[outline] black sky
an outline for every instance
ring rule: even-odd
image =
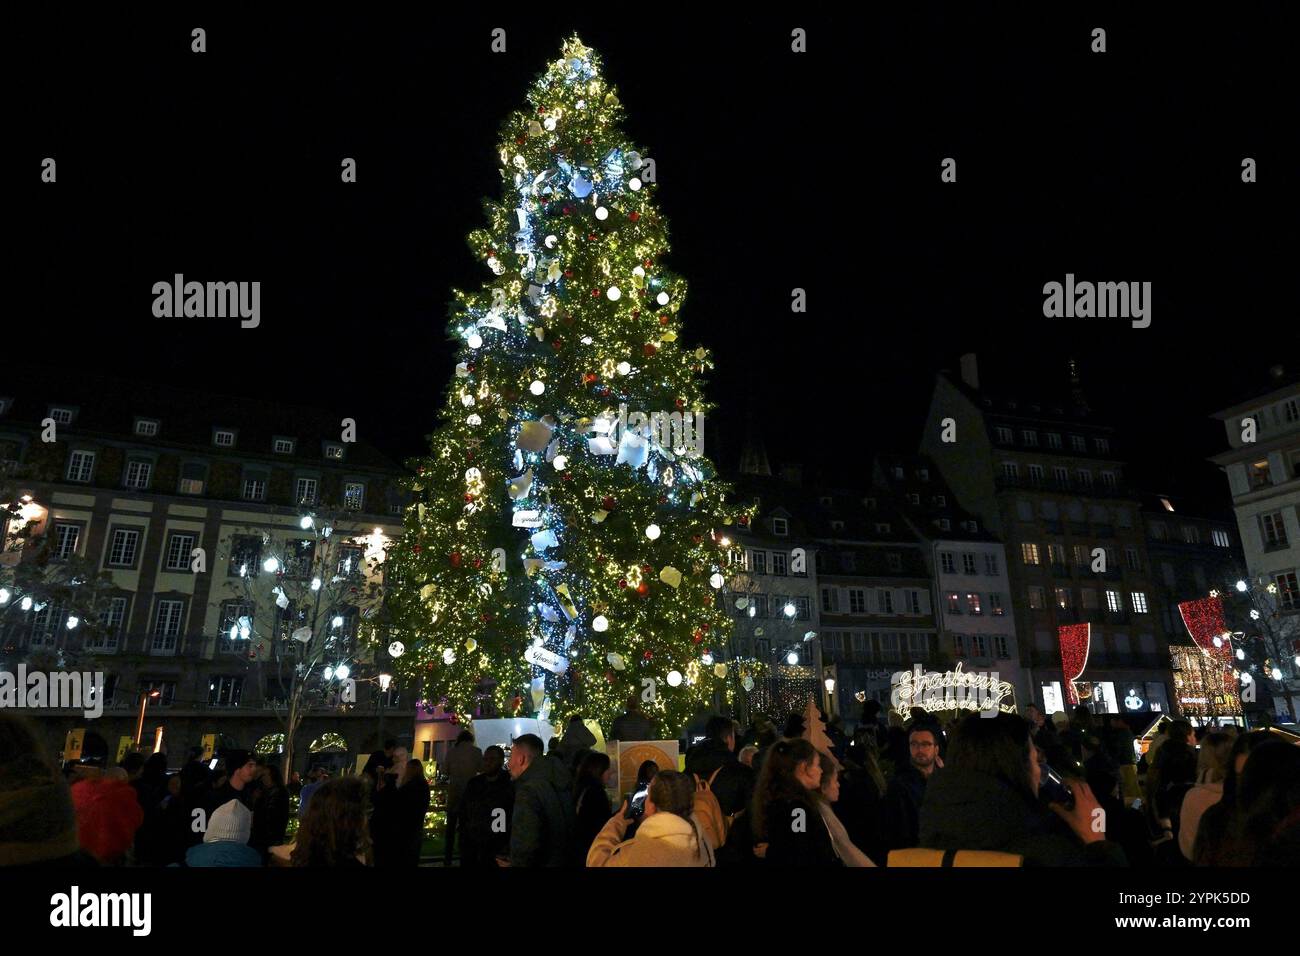
[[[772,458],[830,465],[850,481],[878,450],[914,450],[934,372],[974,349],[993,391],[1028,394],[1062,388],[1067,356],[1080,360],[1090,403],[1120,427],[1144,486],[1221,499],[1224,482],[1203,459],[1220,448],[1221,433],[1207,414],[1265,384],[1269,364],[1300,361],[1295,284],[1296,161],[1282,149],[1297,110],[1293,29],[1279,3],[1140,21],[1095,7],[1091,13],[928,11],[898,22],[798,7],[787,13],[706,12],[699,6],[629,6],[615,18],[526,7],[490,16],[434,11],[385,17],[315,14],[292,20],[191,14],[57,15],[14,25],[8,182],[17,186],[10,231],[18,238],[9,320],[11,356],[71,377],[85,369],[320,406],[356,418],[367,436],[398,458],[421,450],[453,368],[444,329],[450,290],[484,281],[463,237],[483,222],[479,199],[497,195],[496,130],[571,30],[598,49],[628,111],[628,133],[655,157],[675,270],[690,280],[685,339],[707,343],[718,359],[709,394],[722,406],[706,434],[706,451],[726,464],[734,455],[746,411],[758,417]],[[1153,282],[1153,327],[1136,331],[1123,322],[1052,322],[1042,317],[1042,284],[1070,273],[1096,280]],[[178,272],[200,280],[261,280],[263,326],[153,319],[151,285]],[[40,159],[57,157],[59,183],[38,183]],[[789,313],[791,287],[808,290],[808,315]],[[339,183],[341,157],[358,159],[358,184]],[[1240,183],[1241,157],[1259,161],[1259,184]],[[808,29],[809,53],[788,52],[793,26]],[[939,183],[939,161],[957,158],[958,183]],[[1092,27],[1107,28],[1108,53],[1089,52]],[[508,54],[491,54],[489,31],[507,29]],[[207,28],[208,53],[190,53],[192,27]]]

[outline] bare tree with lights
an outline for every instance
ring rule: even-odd
[[[379,576],[387,540],[377,528],[373,533],[358,533],[350,514],[315,511],[302,514],[296,530],[255,528],[238,531],[225,542],[233,576],[226,585],[228,595],[221,603],[220,639],[278,680],[281,694],[267,694],[270,706],[283,727],[285,771],[292,770],[298,731],[309,714],[324,709],[347,712],[356,705],[357,665],[373,661],[383,594]],[[378,674],[364,680],[379,682]]]
[[[1244,576],[1229,583],[1221,593],[1241,629],[1230,631],[1235,661],[1234,674],[1241,682],[1243,696],[1247,695],[1249,686],[1261,678],[1273,695],[1284,698],[1293,720],[1300,716],[1297,706],[1297,694],[1300,688],[1300,649],[1296,646],[1300,637],[1300,619],[1295,610],[1296,595],[1283,595],[1274,581],[1266,576],[1250,577]]]

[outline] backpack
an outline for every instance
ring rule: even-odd
[[[709,777],[707,781],[701,780],[698,774],[694,774],[696,786],[692,815],[704,835],[715,851],[725,843],[731,820],[723,812],[719,802],[711,787],[722,767],[718,767]]]

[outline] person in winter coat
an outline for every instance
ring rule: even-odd
[[[570,718],[559,744],[555,746],[554,756],[562,762],[572,775],[587,752],[596,745],[596,738],[586,726],[581,716],[575,715]]]
[[[278,766],[260,765],[259,770],[259,785],[253,801],[253,828],[247,845],[262,854],[264,862],[269,853],[270,847],[283,844],[290,816],[289,794]]]
[[[189,867],[259,867],[263,865],[263,856],[261,852],[247,845],[251,834],[254,815],[239,800],[233,799],[216,809],[208,820],[202,843],[190,848],[185,855],[185,865]]]
[[[633,839],[623,839],[628,823],[626,802],[598,833],[586,857],[587,867],[711,867],[715,865],[712,848],[692,816],[696,787],[694,777],[674,771],[660,771],[652,781],[639,828]]]
[[[462,834],[460,866],[473,868],[494,867],[498,856],[507,856],[510,844],[509,823],[513,812],[514,798],[514,785],[505,767],[505,756],[502,748],[494,745],[486,748],[480,772],[467,785],[461,805],[459,826]]]
[[[1069,811],[1058,803],[1046,808],[1039,802],[1040,769],[1028,722],[1017,715],[1001,714],[991,717],[973,713],[956,726],[943,770],[929,782],[920,815],[920,846],[945,850],[989,850],[1021,855],[1026,866],[1103,865],[1127,865],[1122,849],[1092,827],[1099,804],[1084,781],[1070,779],[1075,804]]]
[[[515,784],[515,800],[512,814],[509,859],[499,864],[515,867],[563,867],[569,862],[571,840],[574,827],[574,806],[571,775],[560,759],[545,756],[541,739],[530,733],[514,739],[508,767]]]
[[[71,789],[72,801],[76,811],[78,840],[82,849],[91,855],[103,866],[123,865],[128,850],[133,846],[136,833],[144,817],[134,790],[125,780],[87,778],[74,783]]]
[[[375,867],[396,866],[418,867],[424,836],[424,825],[431,799],[430,791],[421,762],[415,758],[404,761],[402,776],[394,786],[388,787],[376,794],[376,811],[371,824],[382,815],[381,828],[373,833]]]
[[[49,757],[33,724],[13,711],[0,709],[0,867],[58,867],[95,868],[99,865],[90,854],[79,847],[76,813],[68,784],[59,772],[57,763]]]
[[[908,730],[907,739],[910,757],[909,765],[897,771],[889,782],[880,807],[881,817],[879,835],[884,851],[918,846],[920,810],[927,786],[939,763],[939,731],[930,723],[915,723]]]
[[[1230,733],[1211,732],[1202,740],[1198,755],[1197,784],[1184,795],[1179,814],[1178,842],[1181,855],[1189,862],[1193,859],[1195,842],[1201,818],[1206,810],[1223,799],[1224,782],[1235,739]]]
[[[326,782],[314,795],[311,806],[298,831],[294,843],[275,848],[273,856],[284,855],[293,867],[362,867],[370,845],[367,818],[368,785],[356,776],[345,776]]]
[[[450,749],[444,761],[444,769],[448,777],[447,809],[444,851],[444,866],[451,866],[462,800],[468,783],[479,771],[483,762],[483,752],[475,745],[473,734],[467,730],[460,732],[455,746]]]
[[[575,785],[575,828],[573,844],[575,861],[582,865],[596,836],[605,826],[611,815],[610,803],[606,792],[613,770],[610,759],[606,754],[592,751],[584,757],[579,767]]]
[[[631,696],[627,702],[626,712],[614,719],[609,736],[610,740],[625,741],[639,741],[656,739],[653,725],[640,708],[640,699],[636,696]]]
[[[734,815],[749,805],[753,795],[755,775],[752,769],[741,764],[735,752],[735,724],[730,718],[714,715],[706,724],[706,738],[688,750],[685,759],[685,772],[696,776],[703,782],[712,781],[709,785],[725,815]]]
[[[840,778],[843,767],[830,755],[819,751],[818,755],[821,772],[821,794],[823,798],[815,804],[831,837],[836,856],[847,867],[873,867],[877,865],[851,839],[845,826],[839,819],[832,806],[840,800],[841,792]]]
[[[134,861],[139,866],[161,866],[169,863],[165,807],[168,796],[167,757],[161,753],[154,753],[145,760],[138,775],[129,782],[135,791],[143,813],[143,821],[135,836]]]
[[[752,801],[751,833],[757,849],[769,866],[804,866],[823,867],[840,865],[831,834],[824,822],[817,804],[824,799],[821,790],[822,774],[819,753],[806,739],[781,739],[769,749]]]
[[[1231,824],[1237,818],[1244,768],[1252,751],[1270,740],[1274,736],[1266,731],[1254,731],[1237,735],[1225,767],[1221,799],[1202,809],[1193,844],[1192,862],[1198,866],[1229,866],[1246,864],[1235,853],[1235,846],[1230,837]]]

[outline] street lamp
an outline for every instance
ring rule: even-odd
[[[150,691],[142,692],[135,743],[138,748],[142,741],[143,727],[147,705],[150,700],[160,698],[161,692],[157,689]]]
[[[385,698],[391,684],[392,679],[392,675],[385,673],[382,673],[377,676],[381,693],[378,703],[379,717],[379,724],[378,735],[380,749],[383,746],[384,734]]]

